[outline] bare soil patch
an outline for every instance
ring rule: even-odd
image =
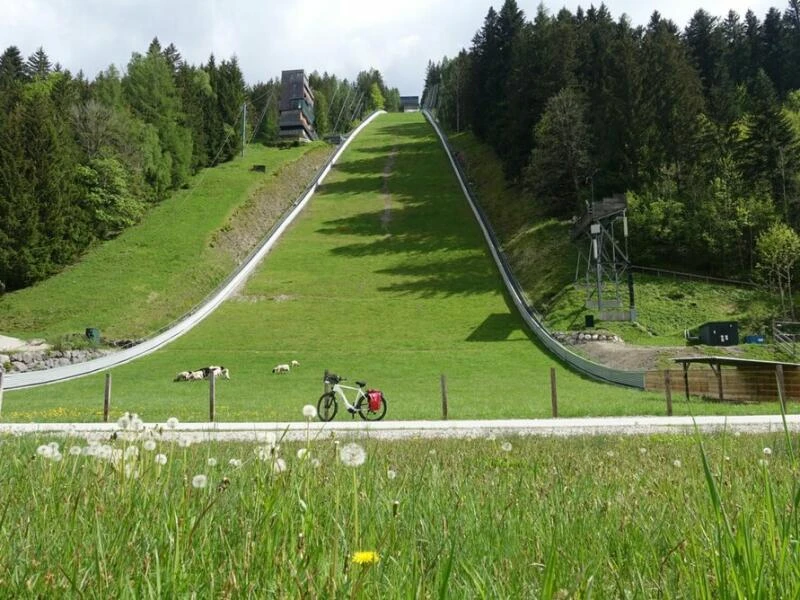
[[[599,364],[622,370],[653,370],[666,367],[672,358],[701,356],[703,354],[690,347],[674,346],[639,346],[629,345],[622,342],[594,341],[571,346],[574,351]]]

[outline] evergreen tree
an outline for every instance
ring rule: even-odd
[[[28,77],[31,79],[46,79],[52,70],[52,66],[47,56],[42,47],[39,47],[35,53],[28,58],[25,69]]]

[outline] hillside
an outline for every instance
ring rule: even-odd
[[[581,331],[614,334],[622,338],[623,342],[596,342],[572,346],[575,351],[603,364],[623,369],[651,369],[667,365],[671,357],[704,354],[730,354],[754,358],[775,358],[772,346],[742,345],[730,348],[687,346],[683,332],[710,321],[739,321],[741,336],[769,331],[771,316],[776,309],[776,299],[753,286],[735,286],[696,279],[634,274],[638,317],[637,322],[596,322],[595,328],[586,329],[584,316],[592,311],[584,307],[585,292],[575,285],[578,247],[569,241],[570,222],[540,218],[533,207],[524,203],[518,189],[504,180],[502,165],[495,153],[468,133],[459,133],[449,138],[467,172],[471,186],[490,219],[513,269],[532,304],[543,316],[550,331]],[[683,265],[675,264],[674,271],[680,271]]]
[[[331,146],[320,144],[283,149],[251,145],[245,156],[203,171],[191,180],[188,189],[179,191],[151,210],[140,223],[115,239],[98,245],[86,253],[81,261],[49,279],[29,288],[0,296],[0,333],[23,338],[44,338],[56,346],[81,338],[86,327],[98,327],[106,340],[138,338],[150,334],[173,321],[197,304],[229,274],[306,186],[331,153]],[[257,172],[250,169],[253,164],[265,164],[266,172]]]

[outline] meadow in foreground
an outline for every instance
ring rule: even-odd
[[[160,430],[144,430],[137,418],[123,418],[116,439],[90,443],[74,438],[5,437],[0,444],[0,458],[5,466],[0,487],[1,532],[0,585],[5,597],[253,597],[452,598],[795,597],[800,590],[797,461],[786,434],[693,436],[544,438],[397,441],[314,439],[284,444],[279,431],[257,444],[227,443],[191,444],[181,437],[169,442]]]

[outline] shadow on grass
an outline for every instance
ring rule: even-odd
[[[522,331],[524,334],[524,327],[518,315],[509,313],[494,313],[487,316],[485,320],[466,338],[466,341],[473,342],[502,342],[509,341],[508,339],[514,331]],[[517,341],[524,341],[522,337]]]

